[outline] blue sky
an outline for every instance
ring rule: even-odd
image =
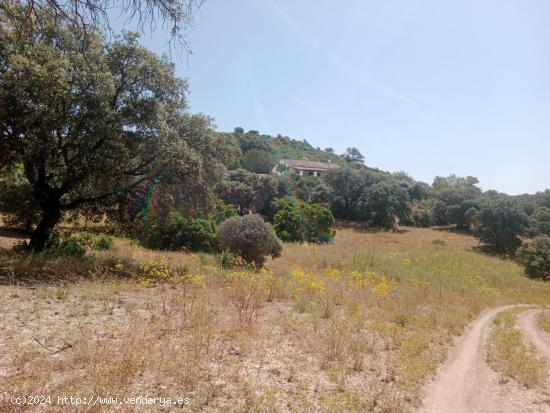
[[[229,131],[236,126],[308,140],[313,146],[331,147],[341,154],[348,146],[356,146],[366,157],[368,165],[391,171],[404,170],[415,178],[431,183],[435,175],[477,175],[483,189],[495,189],[512,194],[542,190],[550,187],[550,4],[548,0],[450,1],[381,0],[377,1],[355,0],[340,2],[320,0],[207,0],[188,37],[193,53],[189,57],[173,55],[179,76],[189,78],[191,112],[204,112],[214,117],[218,130]],[[159,53],[168,52],[162,30],[142,36],[142,43]]]

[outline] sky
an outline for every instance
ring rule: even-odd
[[[477,176],[483,190],[494,189],[511,194],[533,193],[550,187],[550,4],[548,0],[464,0],[458,1],[378,0],[352,0],[340,2],[320,0],[206,0],[187,37],[193,53],[189,56],[172,53],[178,76],[188,79],[190,86],[190,112],[203,112],[213,117],[218,130],[231,132],[236,125],[273,135],[281,134],[341,153],[348,147],[357,147],[365,156],[367,165],[390,171],[405,171],[414,178],[431,183],[434,177],[452,174]],[[160,54],[169,52],[162,29],[143,34],[141,43]]]

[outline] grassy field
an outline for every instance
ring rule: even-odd
[[[517,313],[526,310],[519,308],[513,308],[513,309],[501,312],[494,318],[492,327],[488,341],[488,363],[493,369],[501,374],[504,380],[513,379],[527,387],[532,387],[543,384],[547,381],[548,377],[547,368],[544,361],[538,359],[535,347],[531,344],[526,344],[521,332],[515,328],[517,321]]]
[[[549,333],[550,333],[550,311],[549,309],[545,309],[540,315],[538,319],[538,325],[540,329]]]
[[[550,283],[531,281],[523,276],[521,268],[513,261],[476,252],[477,242],[471,236],[430,229],[405,229],[400,233],[367,233],[340,228],[335,242],[329,245],[285,245],[283,255],[258,272],[219,269],[214,255],[148,251],[125,239],[115,239],[115,250],[94,252],[95,257],[84,262],[61,259],[46,261],[39,257],[22,258],[6,251],[1,255],[0,316],[0,370],[3,394],[96,395],[118,397],[141,396],[188,397],[190,401],[183,411],[244,411],[257,412],[352,411],[407,412],[419,405],[423,383],[444,359],[448,348],[465,327],[482,309],[508,303],[550,304]],[[102,411],[100,407],[87,406],[78,411]]]

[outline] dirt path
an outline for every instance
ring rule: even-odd
[[[532,309],[534,310],[529,310],[522,313],[518,316],[518,326],[524,337],[536,347],[540,355],[546,358],[548,363],[550,363],[550,333],[547,333],[539,329],[536,322],[536,317],[542,310]]]
[[[474,321],[449,353],[449,358],[438,370],[435,380],[428,385],[423,405],[419,411],[425,413],[505,413],[550,412],[550,406],[538,403],[533,403],[537,398],[532,390],[525,390],[512,383],[500,384],[498,375],[486,365],[484,346],[492,319],[496,314],[514,306],[503,306],[485,312]]]

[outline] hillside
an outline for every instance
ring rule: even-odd
[[[300,140],[281,135],[273,136],[265,134],[261,134],[257,131],[241,132],[243,128],[235,128],[235,132],[231,133],[224,133],[236,138],[243,152],[253,149],[263,149],[270,153],[275,161],[282,159],[299,159],[306,157],[311,160],[321,161],[324,162],[328,161],[340,163],[344,161],[342,157],[332,152],[313,147],[306,139]]]

